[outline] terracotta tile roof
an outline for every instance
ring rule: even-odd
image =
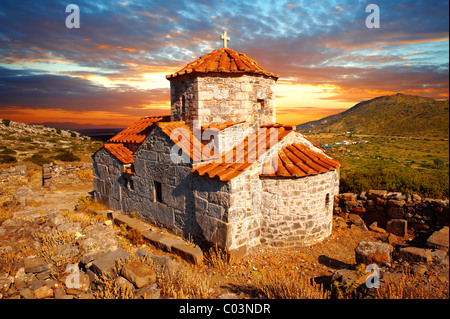
[[[285,126],[276,124],[274,125],[266,125],[257,131],[257,134],[251,134],[245,138],[242,142],[237,144],[234,148],[224,153],[219,162],[215,162],[199,165],[190,171],[194,173],[212,178],[217,178],[223,181],[229,181],[238,176],[248,168],[266,152],[280,141],[288,134],[292,131],[292,126]],[[278,129],[274,131],[269,129],[273,127]]]
[[[134,163],[134,159],[133,152],[126,147],[121,143],[105,143],[104,146],[108,151],[123,163],[126,164],[130,164]]]
[[[200,142],[192,132],[188,125],[183,121],[172,121],[170,122],[158,122],[156,125],[176,144],[184,150],[189,150],[189,157],[195,162],[199,162],[203,159],[204,160],[210,160],[216,158],[212,151],[206,146]]]
[[[303,177],[311,175],[315,175],[339,168],[340,164],[337,160],[332,159],[321,153],[313,151],[312,149],[305,145],[297,143],[294,143],[285,147],[279,152],[277,157],[267,162],[263,167],[261,174],[261,176],[299,177]],[[274,165],[276,161],[276,166]]]
[[[210,128],[214,128],[220,131],[233,126],[239,124],[246,122],[247,121],[232,122],[234,121],[229,121],[219,124],[213,124],[205,125],[201,127],[202,131],[203,131]]]
[[[279,76],[259,66],[257,62],[246,55],[242,53],[240,53],[228,48],[222,48],[213,51],[188,64],[182,69],[175,73],[170,75],[166,75],[166,79],[170,80],[178,76],[195,73],[202,74],[217,72],[224,73],[233,73],[240,74],[238,73],[262,74],[277,79]]]
[[[160,121],[170,121],[170,116],[162,116],[160,117],[144,117],[139,120],[128,127],[110,139],[107,142],[129,143],[134,143],[139,144],[143,142],[146,137],[154,128],[153,124]]]

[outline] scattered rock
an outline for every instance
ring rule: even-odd
[[[415,275],[423,275],[427,271],[427,267],[425,265],[421,264],[416,264],[411,267],[412,274],[413,273]]]
[[[120,289],[124,290],[128,290],[133,291],[134,289],[134,285],[129,281],[125,278],[121,276],[118,276],[115,280],[116,283],[119,288]]]
[[[157,287],[156,283],[155,283],[144,287],[135,291],[135,298],[150,299],[159,299],[161,294],[159,289]]]
[[[43,257],[29,257],[24,260],[25,268],[26,269],[24,269],[26,273],[37,273],[49,270],[51,266],[47,263]]]
[[[369,190],[368,194],[368,198],[374,200],[375,200],[380,197],[381,198],[385,198],[387,195],[387,191],[385,190]]]
[[[26,288],[20,289],[19,292],[20,296],[21,296],[25,299],[36,299],[35,295],[31,289],[27,287]]]
[[[79,222],[73,222],[71,223],[63,223],[58,225],[57,227],[58,231],[63,232],[65,232],[69,234],[74,234],[78,232],[81,232],[82,228],[81,227],[81,223]]]
[[[127,251],[122,248],[119,248],[111,252],[107,253],[101,257],[93,261],[92,266],[91,266],[94,272],[98,275],[108,275],[114,269],[116,265],[116,261],[117,261],[122,258],[123,259],[127,258],[130,255]]]
[[[64,298],[66,295],[65,290],[62,288],[58,288],[60,289],[55,289],[54,292],[55,299],[64,299]]]
[[[333,284],[337,282],[342,286],[348,288],[353,287],[357,287],[365,283],[366,278],[365,276],[361,276],[357,271],[349,269],[339,269],[332,275],[331,279],[331,283]]]
[[[420,248],[414,247],[405,247],[400,250],[399,257],[406,261],[411,262],[423,262],[427,263],[432,261],[432,259],[431,250],[427,249]]]
[[[386,231],[395,235],[403,237],[407,235],[407,220],[401,219],[393,219],[387,222]]]
[[[442,250],[438,249],[436,250],[432,250],[431,253],[433,260],[440,260],[444,259],[447,255],[447,252],[446,252]]]
[[[371,242],[361,241],[355,250],[356,263],[363,263],[367,265],[373,263],[380,265],[385,265],[390,267],[392,262],[392,257],[393,247],[388,244],[376,242]]]
[[[440,249],[445,251],[448,252],[449,248],[449,227],[444,227],[440,230],[434,232],[428,239],[426,243],[426,247],[431,248]]]
[[[349,214],[348,218],[352,224],[354,224],[358,226],[362,226],[364,223],[364,222],[360,216],[361,215],[350,213],[352,214]]]
[[[123,266],[121,272],[122,276],[126,278],[138,288],[141,288],[152,283],[156,282],[156,275],[152,268],[142,262],[136,261],[132,261]]]
[[[222,294],[217,297],[219,299],[239,299],[239,296],[236,294],[231,292],[227,292]]]
[[[51,287],[45,286],[41,286],[33,291],[35,298],[38,299],[50,298],[53,297],[53,290]]]

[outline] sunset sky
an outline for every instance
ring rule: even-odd
[[[448,100],[449,88],[449,1],[335,0],[318,1],[306,0],[271,1],[243,0],[139,1],[135,0],[107,1],[44,0],[36,1],[0,1],[0,118],[29,123],[56,122],[72,122],[125,127],[143,116],[168,114],[170,110],[170,84],[164,76],[177,71],[200,56],[222,47],[220,35],[226,29],[231,39],[227,47],[250,56],[264,68],[280,76],[277,85],[277,121],[286,124],[299,124],[343,111],[363,100],[399,92]],[[66,6],[71,3],[77,4],[80,9],[80,29],[66,28]],[[367,28],[365,22],[367,16],[366,5],[376,3],[380,9],[380,28]]]

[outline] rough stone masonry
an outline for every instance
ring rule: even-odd
[[[289,125],[276,124],[276,108],[275,93],[278,76],[266,70],[246,55],[227,48],[223,48],[211,52],[188,64],[185,68],[167,77],[171,86],[171,117],[144,117],[111,139],[93,155],[95,197],[112,208],[128,213],[134,211],[139,218],[165,228],[179,235],[192,238],[199,244],[216,245],[240,257],[253,247],[262,244],[278,246],[309,245],[324,239],[331,234],[334,196],[338,194],[340,164]],[[181,156],[188,160],[174,161]]]

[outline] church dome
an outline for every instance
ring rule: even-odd
[[[264,75],[275,79],[276,80],[279,76],[261,67],[257,62],[246,55],[225,47],[211,52],[188,64],[182,69],[175,73],[170,75],[166,75],[167,80],[171,80],[179,76],[188,74],[226,73],[243,74],[255,74]]]

